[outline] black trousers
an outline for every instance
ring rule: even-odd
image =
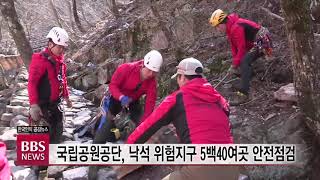
[[[241,83],[240,92],[247,95],[249,94],[250,84],[251,79],[253,70],[252,69],[252,63],[258,59],[258,58],[263,56],[264,54],[265,53],[258,51],[260,50],[253,50],[246,53],[240,65],[241,79]]]
[[[115,127],[115,125],[113,121],[107,116],[107,120],[103,123],[101,127],[97,129],[93,141],[94,144],[103,144],[107,142],[115,142],[116,140],[115,136],[114,135],[110,130]],[[134,101],[129,104],[129,113],[130,119],[136,123],[137,125],[139,124],[142,113],[142,109],[140,104],[138,100]],[[121,102],[115,99],[111,96],[110,98],[109,111],[113,116],[115,116],[122,111],[122,109]]]
[[[59,110],[58,105],[57,103],[54,103],[50,104],[44,104],[40,105],[41,110],[43,114],[43,116],[45,120],[48,124],[49,126],[49,130],[50,144],[58,144],[62,142],[63,126],[63,113]],[[48,169],[47,168],[47,166],[33,166],[32,168],[37,171],[36,174],[39,171]]]
[[[40,106],[41,109],[44,116],[46,120],[49,125],[50,143],[51,144],[58,144],[62,142],[63,126],[63,113],[59,110],[58,105],[54,104],[52,105],[44,105]]]
[[[107,119],[106,120],[101,126],[101,127],[96,130],[95,135],[93,140],[93,144],[104,144],[107,142],[115,142],[116,140],[115,134],[111,132],[111,128],[115,128],[115,122],[110,118],[112,117],[107,115]],[[139,101],[135,101],[130,103],[129,108],[129,113],[130,119],[136,123],[137,125],[139,124],[142,113],[142,109],[140,104]],[[109,113],[110,113],[114,116],[115,116],[122,111],[122,109],[121,102],[115,99],[111,96],[110,98],[109,109]],[[99,168],[98,166],[90,166],[89,168],[88,179],[91,180],[95,180],[97,179],[97,175]]]

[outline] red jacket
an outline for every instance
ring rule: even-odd
[[[134,62],[122,64],[117,68],[112,77],[109,87],[111,94],[115,99],[119,100],[120,96],[123,95],[128,96],[134,100],[138,100],[142,95],[146,94],[146,99],[144,111],[144,114],[141,120],[142,121],[151,114],[155,106],[156,99],[157,95],[157,89],[156,82],[155,78],[145,80],[141,83],[140,75],[140,71],[143,66],[143,60]],[[138,89],[137,87],[140,82],[141,85]]]
[[[226,30],[227,36],[231,46],[233,59],[233,65],[238,68],[245,54],[253,47],[254,43],[254,38],[248,38],[248,36],[252,36],[255,37],[255,34],[252,32],[246,32],[246,28],[244,28],[248,25],[252,28],[256,29],[256,33],[261,27],[262,26],[252,21],[240,18],[237,14],[233,13],[233,14],[228,15],[228,20],[226,24]],[[248,33],[250,34],[245,34]]]
[[[6,157],[6,145],[2,142],[0,142],[0,179],[7,180],[9,180],[11,176],[11,172],[10,167],[8,161]]]
[[[146,120],[140,124],[128,138],[127,143],[131,144],[134,143],[144,143],[158,130],[163,126],[171,123],[175,126],[177,134],[180,139],[180,142],[186,144],[196,144],[233,143],[233,139],[230,130],[230,124],[227,116],[221,107],[225,105],[225,100],[204,78],[197,78],[190,81],[178,90],[164,99],[164,100]]]
[[[66,71],[66,67],[63,56],[56,56],[52,54],[46,48],[43,53],[48,53],[55,60],[56,64],[54,65],[46,58],[40,53],[34,53],[32,57],[31,63],[29,67],[28,91],[30,105],[35,104],[39,104],[58,101],[59,97],[60,89],[59,91],[60,83],[58,79],[57,76],[60,71],[60,65],[62,65],[63,90],[63,98],[69,98],[69,93],[67,87]]]

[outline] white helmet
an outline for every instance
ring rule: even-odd
[[[59,27],[53,27],[49,32],[47,36],[45,37],[49,39],[49,38],[52,39],[53,42],[58,45],[65,46],[65,47],[68,46],[69,37],[67,32],[63,29]]]
[[[144,66],[153,71],[158,72],[160,71],[160,68],[163,62],[162,55],[156,50],[151,50],[151,51],[147,53],[144,57]]]

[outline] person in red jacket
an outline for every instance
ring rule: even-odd
[[[106,112],[110,112],[114,116],[124,109],[128,108],[130,119],[137,125],[145,120],[152,112],[155,106],[157,95],[157,89],[156,76],[160,69],[163,62],[162,56],[157,50],[152,50],[145,55],[144,59],[120,65],[113,74],[109,87],[109,96],[105,97],[104,102]],[[114,122],[110,119],[107,119],[108,116],[101,119],[95,134],[93,141],[94,144],[102,144],[106,142],[113,142],[117,140],[117,135],[113,132],[111,130],[116,127]],[[89,179],[96,179],[96,174],[99,168],[95,166],[91,166],[89,169]],[[138,100],[145,94],[145,100],[144,113],[142,116],[142,109]]]
[[[61,106],[62,101],[65,100],[68,107],[72,107],[72,103],[69,98],[69,93],[67,87],[66,70],[66,66],[64,62],[64,52],[69,38],[67,32],[63,29],[59,27],[55,27],[51,29],[46,37],[48,40],[48,45],[42,52],[33,54],[30,66],[29,67],[28,90],[30,107],[30,125],[49,125],[50,143],[55,144],[60,143],[62,139],[63,127],[63,114]],[[45,170],[46,167],[35,168],[37,174],[41,170]]]
[[[6,180],[10,180],[12,176],[11,177],[11,172],[8,160],[6,156],[6,144],[4,142],[0,142],[0,179]]]
[[[139,143],[144,143],[158,130],[163,126],[173,123],[176,129],[177,134],[181,143],[186,144],[229,144],[233,143],[233,138],[230,131],[230,123],[228,118],[229,112],[229,106],[225,99],[221,96],[203,76],[203,66],[199,60],[192,58],[187,58],[182,60],[177,67],[177,73],[171,77],[176,78],[180,89],[165,98],[152,114],[141,123],[128,138],[127,142],[128,144]],[[204,180],[209,179],[236,179],[237,175],[237,170],[233,167],[195,166],[183,166],[180,170],[176,171],[168,176],[167,179],[182,179],[187,180],[196,179],[200,179]]]
[[[213,12],[211,17],[209,21],[212,26],[217,28],[220,31],[227,34],[228,39],[231,46],[233,61],[228,71],[233,74],[241,74],[241,86],[238,92],[237,92],[234,100],[229,103],[235,105],[245,102],[248,98],[251,77],[252,75],[252,69],[251,64],[257,59],[265,55],[271,56],[271,50],[272,46],[269,31],[261,25],[249,20],[241,18],[235,13],[228,15],[220,9]]]

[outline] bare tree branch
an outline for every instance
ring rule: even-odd
[[[266,12],[267,13],[269,13],[267,14],[275,18],[284,22],[284,18],[276,14],[271,12],[269,9],[262,7],[260,7],[260,9]]]
[[[71,1],[74,3],[72,3],[73,5],[73,13],[75,21],[77,27],[81,32],[85,32],[81,24],[78,14],[77,9],[77,5],[76,0]]]
[[[84,10],[82,6],[82,1],[80,0],[80,3],[79,8],[82,15],[83,19],[89,26],[89,27],[93,27],[94,25],[88,21],[84,13]]]
[[[108,7],[111,11],[112,13],[115,17],[117,20],[119,17],[119,13],[118,8],[116,4],[116,1],[114,0],[106,0],[107,2]]]
[[[74,20],[72,19],[74,19],[73,16],[73,11],[72,4],[70,0],[66,0],[68,1],[66,2],[68,7],[68,12],[70,13],[68,13],[70,21],[71,26],[74,31],[76,29]]]
[[[64,27],[62,25],[61,18],[60,18],[58,13],[54,5],[53,0],[49,0],[49,5],[51,8],[55,17],[56,21],[61,28]]]
[[[1,16],[0,25],[0,42],[2,39],[2,30],[3,18]]]

